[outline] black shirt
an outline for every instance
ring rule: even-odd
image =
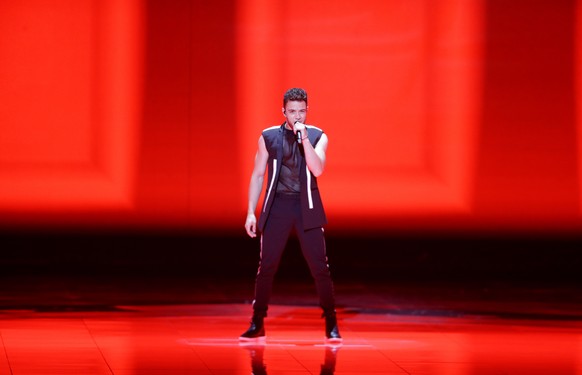
[[[300,152],[298,142],[296,141],[296,137],[293,131],[286,128],[284,128],[283,145],[283,157],[281,169],[276,192],[286,194],[300,194],[300,188],[299,171],[300,165]]]

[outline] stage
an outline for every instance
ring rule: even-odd
[[[275,280],[270,310],[266,322],[267,337],[264,342],[240,344],[238,336],[248,328],[258,255],[257,242],[243,236],[146,233],[11,232],[2,234],[0,289],[0,374],[22,375],[41,374],[98,374],[133,375],[214,374],[226,375],[247,374],[403,374],[456,375],[495,374],[582,374],[582,302],[579,278],[581,241],[577,238],[555,237],[417,236],[328,237],[328,252],[335,290],[340,331],[344,339],[342,345],[325,345],[324,328],[313,282],[294,240],[290,242]]]
[[[479,316],[394,315],[386,311],[371,312],[341,309],[339,313],[344,342],[340,345],[325,345],[318,311],[312,307],[275,305],[267,321],[268,335],[264,343],[239,343],[236,337],[245,327],[249,306],[237,304],[150,306],[117,306],[112,311],[58,312],[4,311],[1,318],[2,352],[0,368],[4,374],[212,374],[447,374],[580,374],[582,370],[581,353],[582,326],[578,322],[545,320],[507,319]]]
[[[278,279],[266,324],[267,336],[264,342],[240,343],[238,337],[248,326],[251,308],[249,299],[253,280],[225,281],[181,277],[109,276],[22,276],[5,277],[2,288],[2,309],[0,313],[0,373],[16,375],[45,374],[88,374],[143,375],[204,374],[234,375],[241,374],[414,374],[443,375],[504,374],[582,374],[582,308],[577,287],[520,285],[516,283],[397,282],[337,281],[336,286],[340,331],[344,339],[340,345],[327,345],[324,339],[324,326],[310,280]]]

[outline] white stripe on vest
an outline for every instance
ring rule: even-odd
[[[266,211],[267,203],[272,190],[274,185],[277,168],[277,159],[273,159],[273,170],[272,177],[264,204],[263,211],[264,212]]]
[[[311,175],[310,171],[306,165],[307,184],[307,191],[308,197],[309,209],[313,209],[313,203],[311,187]]]

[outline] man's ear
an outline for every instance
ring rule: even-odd
[[[286,112],[284,107],[283,106],[282,111],[283,114],[286,118]]]

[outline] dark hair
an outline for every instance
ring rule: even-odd
[[[307,94],[305,90],[300,88],[291,88],[285,92],[283,100],[283,107],[285,107],[288,101],[304,101],[307,105]]]

